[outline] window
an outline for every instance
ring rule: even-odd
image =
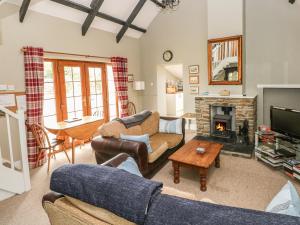
[[[114,84],[112,66],[101,63],[83,62],[77,61],[55,60],[46,60],[44,64],[45,71],[44,112],[44,119],[46,123],[56,121],[62,121],[67,119],[71,120],[75,118],[81,118],[84,116],[96,116],[102,118],[104,123],[105,122],[117,117],[119,115],[117,98]]]
[[[45,120],[50,121],[55,121],[57,120],[56,115],[56,101],[55,92],[54,87],[55,89],[54,70],[54,63],[50,61],[46,61],[44,64],[44,94],[43,111],[43,115]]]

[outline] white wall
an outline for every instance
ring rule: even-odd
[[[246,0],[246,72],[246,83],[245,85],[247,94],[257,94],[257,84],[300,84],[300,5],[298,4],[291,5],[287,0]],[[294,104],[300,104],[298,102]]]
[[[147,32],[141,39],[142,69],[143,78],[146,82],[146,89],[144,92],[144,102],[143,107],[147,109],[157,109],[157,90],[158,86],[156,80],[156,73],[157,65],[176,64],[183,64],[184,98],[185,112],[194,112],[194,95],[189,95],[188,74],[188,66],[197,64],[200,65],[200,82],[201,92],[206,91],[207,87],[207,23],[207,9],[206,0],[186,0],[180,2],[180,6],[176,11],[169,13],[160,13],[152,23]],[[169,63],[165,63],[162,58],[162,53],[169,48],[174,53],[174,59]],[[153,82],[154,86],[149,85]]]
[[[212,38],[243,34],[243,0],[186,0],[180,2],[179,8],[175,11],[170,13],[166,12],[162,12],[153,22],[145,35],[141,39],[142,63],[142,71],[147,88],[145,92],[144,101],[144,108],[151,109],[157,109],[156,94],[156,90],[158,86],[155,81],[155,70],[157,65],[162,64],[168,64],[163,62],[162,57],[163,52],[168,49],[173,50],[174,58],[169,64],[184,64],[184,108],[185,112],[194,112],[194,101],[195,95],[190,95],[189,91],[188,76],[188,65],[200,65],[200,93],[207,91],[211,93],[217,93],[221,90],[225,89],[229,89],[232,94],[242,94],[242,86],[212,86],[208,85],[207,62],[207,43],[208,37]],[[154,87],[150,86],[150,82],[154,82]],[[229,11],[229,16],[223,15]],[[236,13],[231,12],[236,10]]]
[[[141,76],[140,69],[140,55],[139,40],[131,38],[124,37],[118,45],[115,40],[115,34],[93,29],[90,29],[85,37],[81,37],[81,25],[60,19],[40,14],[32,11],[28,11],[24,22],[19,24],[18,12],[2,19],[2,45],[0,42],[0,84],[14,84],[19,91],[24,91],[24,68],[23,55],[19,50],[24,46],[28,46],[43,47],[45,50],[104,56],[122,56],[128,58],[128,72],[134,74],[136,80],[139,80]],[[139,93],[132,90],[131,85],[129,90],[130,99],[137,104],[137,109],[140,110],[141,101],[141,97]]]
[[[208,39],[220,38],[229,36],[242,35],[243,33],[243,0],[207,0],[208,20]]]

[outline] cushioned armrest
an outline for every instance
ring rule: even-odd
[[[96,158],[98,164],[103,163],[98,160],[98,158],[101,158],[101,154],[106,155],[111,155],[111,157],[113,157],[120,153],[126,153],[132,157],[134,158],[138,165],[141,172],[147,170],[148,166],[148,152],[147,147],[145,143],[133,141],[129,141],[118,139],[111,137],[97,137],[95,138],[94,138],[91,144],[92,148],[95,150]]]
[[[46,202],[50,202],[53,203],[57,200],[64,197],[64,195],[54,192],[50,192],[46,194],[45,194],[42,199],[42,203]]]
[[[185,118],[181,118],[182,119],[182,128],[183,140],[185,137],[185,126],[186,122]],[[159,118],[166,120],[174,120],[181,119],[177,117],[168,117],[162,116]]]
[[[127,153],[121,153],[111,159],[107,161],[102,164],[104,166],[114,167],[118,167],[122,162],[126,161],[129,156]]]

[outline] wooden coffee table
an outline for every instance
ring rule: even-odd
[[[187,143],[177,151],[168,158],[172,161],[174,172],[174,183],[180,183],[180,166],[193,167],[199,169],[200,175],[200,187],[201,191],[206,191],[207,189],[206,185],[207,181],[207,172],[210,166],[215,162],[215,167],[220,169],[220,153],[223,146],[222,144],[212,142],[196,140],[194,139]],[[200,154],[195,151],[197,147],[205,148],[206,152],[204,154]]]

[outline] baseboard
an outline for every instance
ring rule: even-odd
[[[16,194],[11,192],[5,191],[0,189],[0,202],[9,198],[15,195]]]

